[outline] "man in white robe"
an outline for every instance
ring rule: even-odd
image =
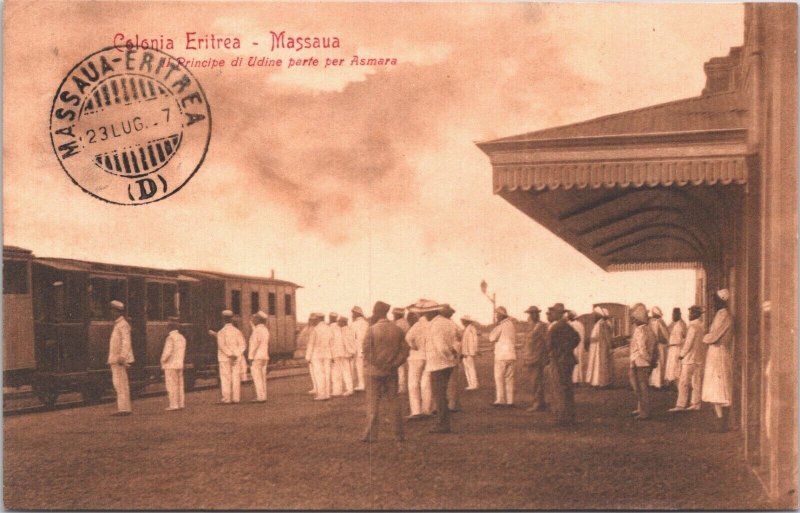
[[[165,377],[165,385],[167,392],[169,404],[167,411],[173,411],[185,408],[184,379],[183,373],[186,344],[186,340],[179,330],[179,319],[171,316],[168,320],[168,326],[169,332],[166,338],[160,361]]]
[[[702,388],[702,401],[712,403],[715,412],[717,423],[712,430],[716,432],[725,432],[730,430],[730,406],[732,402],[732,365],[733,319],[728,309],[728,302],[731,294],[728,289],[721,289],[714,295],[714,305],[716,312],[708,332],[703,338],[703,342],[707,347]]]
[[[110,366],[113,386],[117,396],[117,411],[113,416],[126,416],[132,414],[129,383],[127,369],[134,361],[131,336],[131,327],[124,315],[124,305],[121,301],[113,300],[110,304],[112,312],[116,317],[109,342],[109,353],[107,361]]]
[[[268,317],[266,313],[262,311],[258,311],[253,317],[253,321],[254,325],[249,340],[249,350],[248,357],[251,362],[251,374],[256,394],[255,402],[266,402],[267,398],[267,368],[269,360],[269,348],[270,334],[266,324]]]
[[[587,373],[586,377],[589,384],[594,387],[606,387],[610,385],[612,381],[613,369],[613,362],[611,358],[611,328],[607,320],[607,312],[600,307],[596,306],[593,311],[595,322],[590,335],[590,343],[588,355]]]
[[[222,313],[224,324],[223,328],[216,333],[218,350],[217,357],[219,368],[222,400],[222,404],[240,403],[241,376],[240,368],[246,346],[243,334],[237,327],[232,324],[234,313],[230,310],[224,310]]]
[[[664,379],[669,384],[677,382],[679,379],[681,371],[680,355],[682,346],[686,337],[687,326],[681,317],[681,312],[680,308],[673,308],[673,322],[668,326],[669,336],[666,359],[666,366]]]
[[[362,392],[365,391],[364,360],[363,353],[363,342],[370,324],[365,317],[362,309],[358,306],[354,306],[351,312],[353,321],[351,327],[355,340],[357,353],[354,359],[354,375],[357,379],[353,390]]]
[[[578,334],[580,338],[580,342],[574,350],[574,355],[577,362],[573,370],[572,378],[572,382],[576,384],[582,384],[588,381],[586,372],[588,360],[588,342],[586,338],[586,332],[585,327],[581,321],[577,320],[577,313],[569,309],[566,314],[569,324]]]

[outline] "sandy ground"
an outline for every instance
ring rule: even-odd
[[[709,434],[710,411],[671,416],[664,411],[675,401],[673,392],[655,392],[655,419],[641,424],[628,417],[633,401],[630,390],[577,390],[579,425],[570,429],[556,427],[547,413],[525,414],[530,397],[520,368],[517,373],[519,408],[499,410],[491,407],[493,396],[490,354],[478,358],[482,390],[463,393],[463,412],[454,415],[452,435],[429,435],[430,421],[407,423],[407,441],[395,442],[385,418],[379,442],[370,444],[358,442],[364,423],[364,394],[314,403],[306,393],[311,381],[305,376],[269,381],[269,403],[217,406],[218,390],[189,393],[185,412],[165,412],[166,397],[136,400],[132,417],[112,417],[113,404],[6,418],[4,430],[4,506],[9,509],[375,509],[530,509],[655,508],[728,509],[776,507],[765,501],[759,484],[743,462],[739,433]],[[244,400],[254,395],[250,384],[243,391]]]

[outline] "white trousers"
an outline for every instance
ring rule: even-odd
[[[169,401],[169,408],[174,409],[185,407],[184,380],[183,369],[164,369],[165,383]]]
[[[119,412],[131,412],[131,405],[129,383],[127,372],[127,365],[111,364],[112,383],[116,393],[117,399],[117,407]]]
[[[364,366],[364,360],[363,356],[355,356],[355,364],[357,380],[355,390],[364,391],[365,389]]]
[[[233,402],[236,403],[240,402],[241,386],[241,376],[239,359],[232,362],[229,360],[219,362],[219,368],[221,387],[222,402],[227,403]]]
[[[407,392],[407,384],[408,366],[407,362],[402,365],[398,367],[398,393],[403,393]]]
[[[495,403],[500,404],[513,404],[514,396],[514,380],[515,360],[495,360],[494,367],[494,373],[496,392],[496,398]]]
[[[681,407],[694,406],[698,406],[701,402],[702,380],[703,376],[700,364],[694,364],[682,363],[678,387],[678,397],[676,402],[676,406]],[[691,399],[691,404],[686,404]],[[691,386],[691,396],[689,392]]]
[[[256,399],[259,401],[265,401],[267,398],[267,366],[268,360],[264,359],[257,359],[252,361],[250,370],[256,394]]]
[[[340,396],[344,393],[349,394],[353,392],[353,381],[352,377],[350,359],[346,357],[338,357],[333,359],[332,370],[332,386],[331,395],[336,396]]]
[[[332,360],[329,358],[312,358],[311,362],[313,371],[315,376],[316,390],[316,399],[327,399],[330,397],[331,377],[331,366]]]
[[[425,364],[425,360],[408,360],[408,381],[407,385],[409,398],[410,410],[411,415],[430,414],[433,410],[433,397],[431,384],[430,373],[424,371]]]
[[[309,363],[309,375],[311,379],[312,383],[312,389],[308,392],[311,394],[316,394],[317,389],[316,376],[315,376],[313,364],[309,360],[308,365]]]
[[[477,374],[475,366],[475,356],[464,356],[463,358],[464,370],[467,382],[467,389],[477,389],[479,385]]]

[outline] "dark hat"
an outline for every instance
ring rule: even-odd
[[[381,301],[377,301],[374,305],[373,310],[373,317],[378,318],[385,317],[390,310],[390,305],[386,303]]]
[[[555,303],[555,304],[548,308],[548,312],[553,311],[553,312],[562,313],[562,315],[565,311],[565,307],[563,303]]]
[[[677,313],[679,314],[681,313],[681,309],[678,307],[674,307],[673,310],[673,314]]]
[[[692,313],[701,313],[703,312],[703,308],[701,306],[697,305],[693,305],[689,307],[689,312]]]
[[[526,313],[538,313],[542,311],[536,306],[531,306],[523,312]]]
[[[451,315],[455,313],[455,310],[448,304],[443,304],[441,310],[442,315],[446,316]]]

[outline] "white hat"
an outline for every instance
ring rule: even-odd
[[[730,298],[730,293],[728,289],[721,289],[716,293],[719,298],[724,301],[728,301]]]
[[[433,300],[421,299],[409,307],[409,311],[417,313],[424,313],[437,311],[441,309],[442,305]]]
[[[593,312],[598,315],[603,316],[604,316],[603,308],[600,307],[600,306],[596,306],[593,308]]]
[[[264,320],[266,320],[268,319],[268,315],[264,312],[260,310],[255,314],[255,316]]]
[[[637,303],[630,308],[630,314],[633,318],[642,322],[647,322],[647,310],[646,306],[642,303]]]
[[[663,313],[659,307],[655,306],[651,308],[651,316],[655,316],[662,317],[663,315]]]
[[[227,317],[233,317],[234,315],[233,311],[228,309],[226,309],[222,311],[222,316]]]
[[[124,310],[124,305],[125,304],[120,301],[116,300],[112,300],[110,303],[110,307],[120,310]]]
[[[362,315],[363,317],[364,313],[360,306],[358,306],[354,306],[351,310],[352,313],[356,313]]]

